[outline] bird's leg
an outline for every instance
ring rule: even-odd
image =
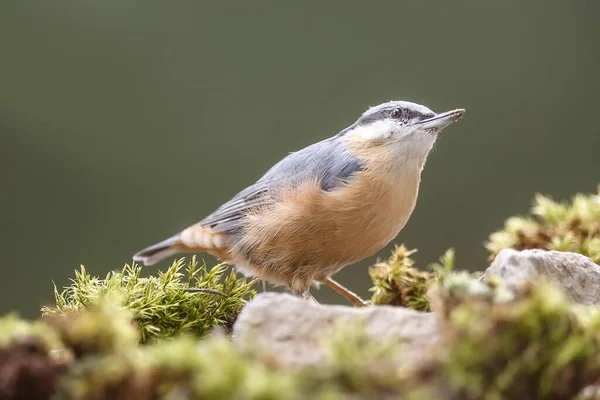
[[[362,299],[362,298],[339,283],[331,278],[328,278],[322,282],[331,288],[336,292],[341,295],[349,301],[353,306],[358,307],[366,307],[368,306],[367,302]]]
[[[302,298],[309,301],[314,303],[318,305],[320,305],[320,303],[311,295],[309,291],[306,291],[300,294],[301,299]]]

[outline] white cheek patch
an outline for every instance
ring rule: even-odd
[[[408,152],[415,152],[419,154],[427,154],[431,149],[436,139],[436,135],[421,129],[418,124],[408,124],[404,125],[392,120],[380,120],[367,125],[358,126],[347,132],[343,137],[346,140],[359,142],[382,141]]]
[[[379,139],[387,139],[391,137],[394,132],[397,128],[397,124],[392,121],[388,120],[382,120],[384,121],[379,121],[366,125],[358,126],[347,133],[348,136],[353,138],[366,140]]]

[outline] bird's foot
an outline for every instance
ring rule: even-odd
[[[370,305],[359,296],[331,278],[328,278],[322,282],[330,287],[337,293],[341,295],[345,298],[355,307],[366,307]]]
[[[320,304],[310,293],[310,292],[307,291],[302,293],[299,296],[304,299],[309,301],[317,305],[321,305]]]

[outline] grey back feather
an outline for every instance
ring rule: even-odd
[[[327,191],[334,190],[346,182],[350,176],[363,169],[360,160],[353,156],[342,141],[335,136],[316,143],[296,152],[290,154],[271,168],[254,184],[241,191],[230,200],[200,222],[204,226],[210,226],[213,231],[220,232],[235,233],[240,227],[242,218],[250,210],[261,205],[270,197],[277,197],[278,191],[285,187],[295,186],[310,180],[319,180],[322,190]]]

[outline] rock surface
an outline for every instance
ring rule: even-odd
[[[498,255],[482,277],[483,282],[487,281],[493,276],[497,276],[503,279],[509,288],[514,289],[526,282],[534,283],[540,280],[540,276],[546,276],[559,285],[566,294],[575,302],[582,304],[593,304],[600,303],[600,266],[594,263],[591,259],[580,254],[567,252],[537,250],[539,249],[518,251],[511,249],[504,249]]]
[[[438,338],[438,324],[434,313],[423,313],[400,307],[382,306],[366,308],[353,308],[345,306],[325,305],[318,305],[288,294],[272,293],[261,293],[243,309],[234,326],[233,333],[233,341],[241,351],[260,352],[262,357],[275,360],[280,365],[290,367],[306,367],[324,362],[327,356],[321,345],[323,339],[333,328],[335,323],[341,319],[351,320],[360,318],[364,323],[367,333],[374,340],[383,340],[387,337],[400,338],[407,346],[400,363],[413,362],[423,354],[424,347],[433,344]]]
[[[242,351],[256,353],[282,366],[295,368],[308,367],[326,362],[328,356],[324,341],[334,331],[337,321],[361,319],[369,336],[374,340],[383,340],[387,337],[399,339],[406,344],[398,364],[419,362],[427,353],[426,348],[438,342],[444,333],[435,313],[419,312],[402,307],[376,306],[362,309],[335,305],[319,305],[291,295],[271,292],[260,294],[244,307],[233,328],[234,343]],[[544,276],[557,283],[572,301],[582,304],[600,304],[600,266],[583,255],[565,252],[538,250],[516,251],[508,248],[500,252],[481,278],[484,282],[495,276],[502,278],[509,289],[516,289],[526,282],[536,283]]]

